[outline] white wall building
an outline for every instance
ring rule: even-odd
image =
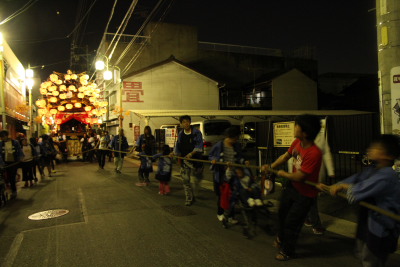
[[[144,110],[185,110],[189,109],[194,110],[219,110],[219,93],[218,82],[186,66],[174,58],[171,58],[162,62],[150,66],[144,69],[126,75],[122,82],[122,104],[124,120],[123,125],[124,130],[130,144],[134,143],[134,132],[135,126],[140,126],[140,133],[143,133],[144,126],[148,124],[153,130],[159,128],[161,124],[178,123],[177,119],[169,118],[162,122],[149,120],[145,118],[140,119],[132,114],[127,115],[127,111]],[[117,93],[110,97],[111,108],[114,102],[115,106],[118,110],[119,102],[119,94]],[[116,133],[118,127],[111,127],[110,131],[111,135]],[[118,113],[110,112],[110,119],[118,117]]]

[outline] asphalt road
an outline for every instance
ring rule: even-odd
[[[148,187],[136,187],[137,175],[137,164],[131,160],[126,160],[122,174],[114,174],[112,163],[107,163],[104,170],[99,170],[96,164],[77,162],[58,165],[53,178],[42,181],[32,188],[19,190],[18,198],[0,210],[0,262],[5,266],[204,266],[360,266],[359,262],[352,256],[353,239],[330,232],[322,236],[314,236],[310,229],[303,227],[298,246],[298,258],[285,262],[277,262],[274,258],[277,251],[271,246],[274,238],[268,230],[275,230],[276,213],[268,217],[259,213],[259,223],[253,239],[246,239],[242,234],[242,227],[237,225],[225,230],[216,218],[215,205],[215,198],[212,191],[205,189],[201,190],[199,199],[193,206],[185,208],[183,192],[180,180],[175,178],[171,181],[172,193],[168,196],[157,195],[158,186],[155,181]],[[67,209],[69,213],[60,217],[37,221],[29,220],[28,216],[34,213],[53,209]],[[395,267],[400,266],[400,255],[396,254],[390,257],[388,266]]]

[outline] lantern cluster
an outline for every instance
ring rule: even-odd
[[[100,91],[95,83],[89,81],[89,77],[86,73],[75,74],[68,70],[67,74],[59,73],[54,72],[54,73],[50,75],[49,79],[41,84],[40,88],[40,92],[43,97],[42,99],[36,101],[36,106],[39,107],[38,112],[40,116],[50,117],[62,112],[72,113],[85,112],[91,117],[101,116],[107,112],[108,101],[99,101]]]

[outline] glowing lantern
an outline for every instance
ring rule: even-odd
[[[98,112],[95,108],[93,111],[92,109],[92,114],[95,115],[97,115]]]
[[[87,106],[83,109],[86,109],[84,110],[88,112],[91,111],[92,107],[91,106]]]
[[[46,95],[48,91],[46,90],[48,89],[42,88],[41,87],[40,92],[42,95]]]
[[[86,120],[89,125],[91,123],[91,119],[89,118],[86,119]]]
[[[93,124],[97,124],[98,123],[98,119],[97,118],[93,118],[92,121]]]
[[[43,100],[37,100],[36,103],[37,106],[42,108],[46,106],[46,101],[42,99]]]
[[[52,82],[56,82],[58,79],[58,75],[54,74],[52,74],[50,75],[50,79]]]
[[[60,85],[59,90],[62,91],[66,91],[66,86],[64,85]]]
[[[58,96],[59,94],[59,92],[58,91],[54,91],[52,92],[53,96]]]
[[[58,106],[58,108],[57,109],[61,112],[65,110],[65,107],[63,106]]]
[[[45,82],[41,83],[40,89],[41,88],[47,88],[47,84],[48,83]]]
[[[82,106],[82,104],[78,102],[79,103],[75,103],[75,107],[77,108],[81,108]]]
[[[89,100],[90,102],[94,102],[95,101],[95,97],[90,97]]]
[[[71,77],[71,79],[75,80],[79,77],[75,74],[72,74]]]
[[[55,103],[58,101],[57,97],[51,97],[49,100],[50,102]]]
[[[56,82],[57,85],[61,85],[63,82],[64,81],[58,80]]]
[[[73,93],[70,91],[68,91],[66,95],[66,98],[72,98],[73,97]]]
[[[77,97],[78,95],[78,98],[83,98],[86,96],[82,93],[78,93]]]
[[[45,82],[46,84],[46,88],[51,86],[52,84],[52,82],[50,81]]]
[[[47,109],[38,109],[38,112],[39,116],[42,116],[46,114],[47,113]]]
[[[75,91],[77,91],[75,86],[73,85],[71,85],[67,88],[71,91],[77,92]]]
[[[66,95],[67,94],[63,93],[59,95],[59,98],[62,99],[66,99]]]
[[[87,85],[88,83],[88,81],[83,79],[80,79],[80,83],[83,85]]]
[[[53,116],[54,115],[58,113],[57,109],[51,109],[50,112]]]
[[[72,109],[73,107],[73,105],[71,104],[67,104],[66,107],[68,109]]]
[[[80,87],[78,89],[79,92],[84,92],[86,89],[86,87],[84,86]]]
[[[71,75],[68,74],[64,76],[65,80],[67,80],[67,81],[71,79]]]

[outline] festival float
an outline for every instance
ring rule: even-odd
[[[49,76],[48,80],[40,84],[40,93],[43,97],[35,102],[38,109],[38,115],[36,121],[50,127],[52,133],[61,133],[67,137],[67,144],[69,156],[77,156],[81,152],[79,139],[86,133],[93,131],[101,122],[101,116],[107,113],[108,102],[100,100],[100,90],[94,82],[89,81],[89,76],[85,73],[75,74],[68,70],[67,74],[55,72]]]

